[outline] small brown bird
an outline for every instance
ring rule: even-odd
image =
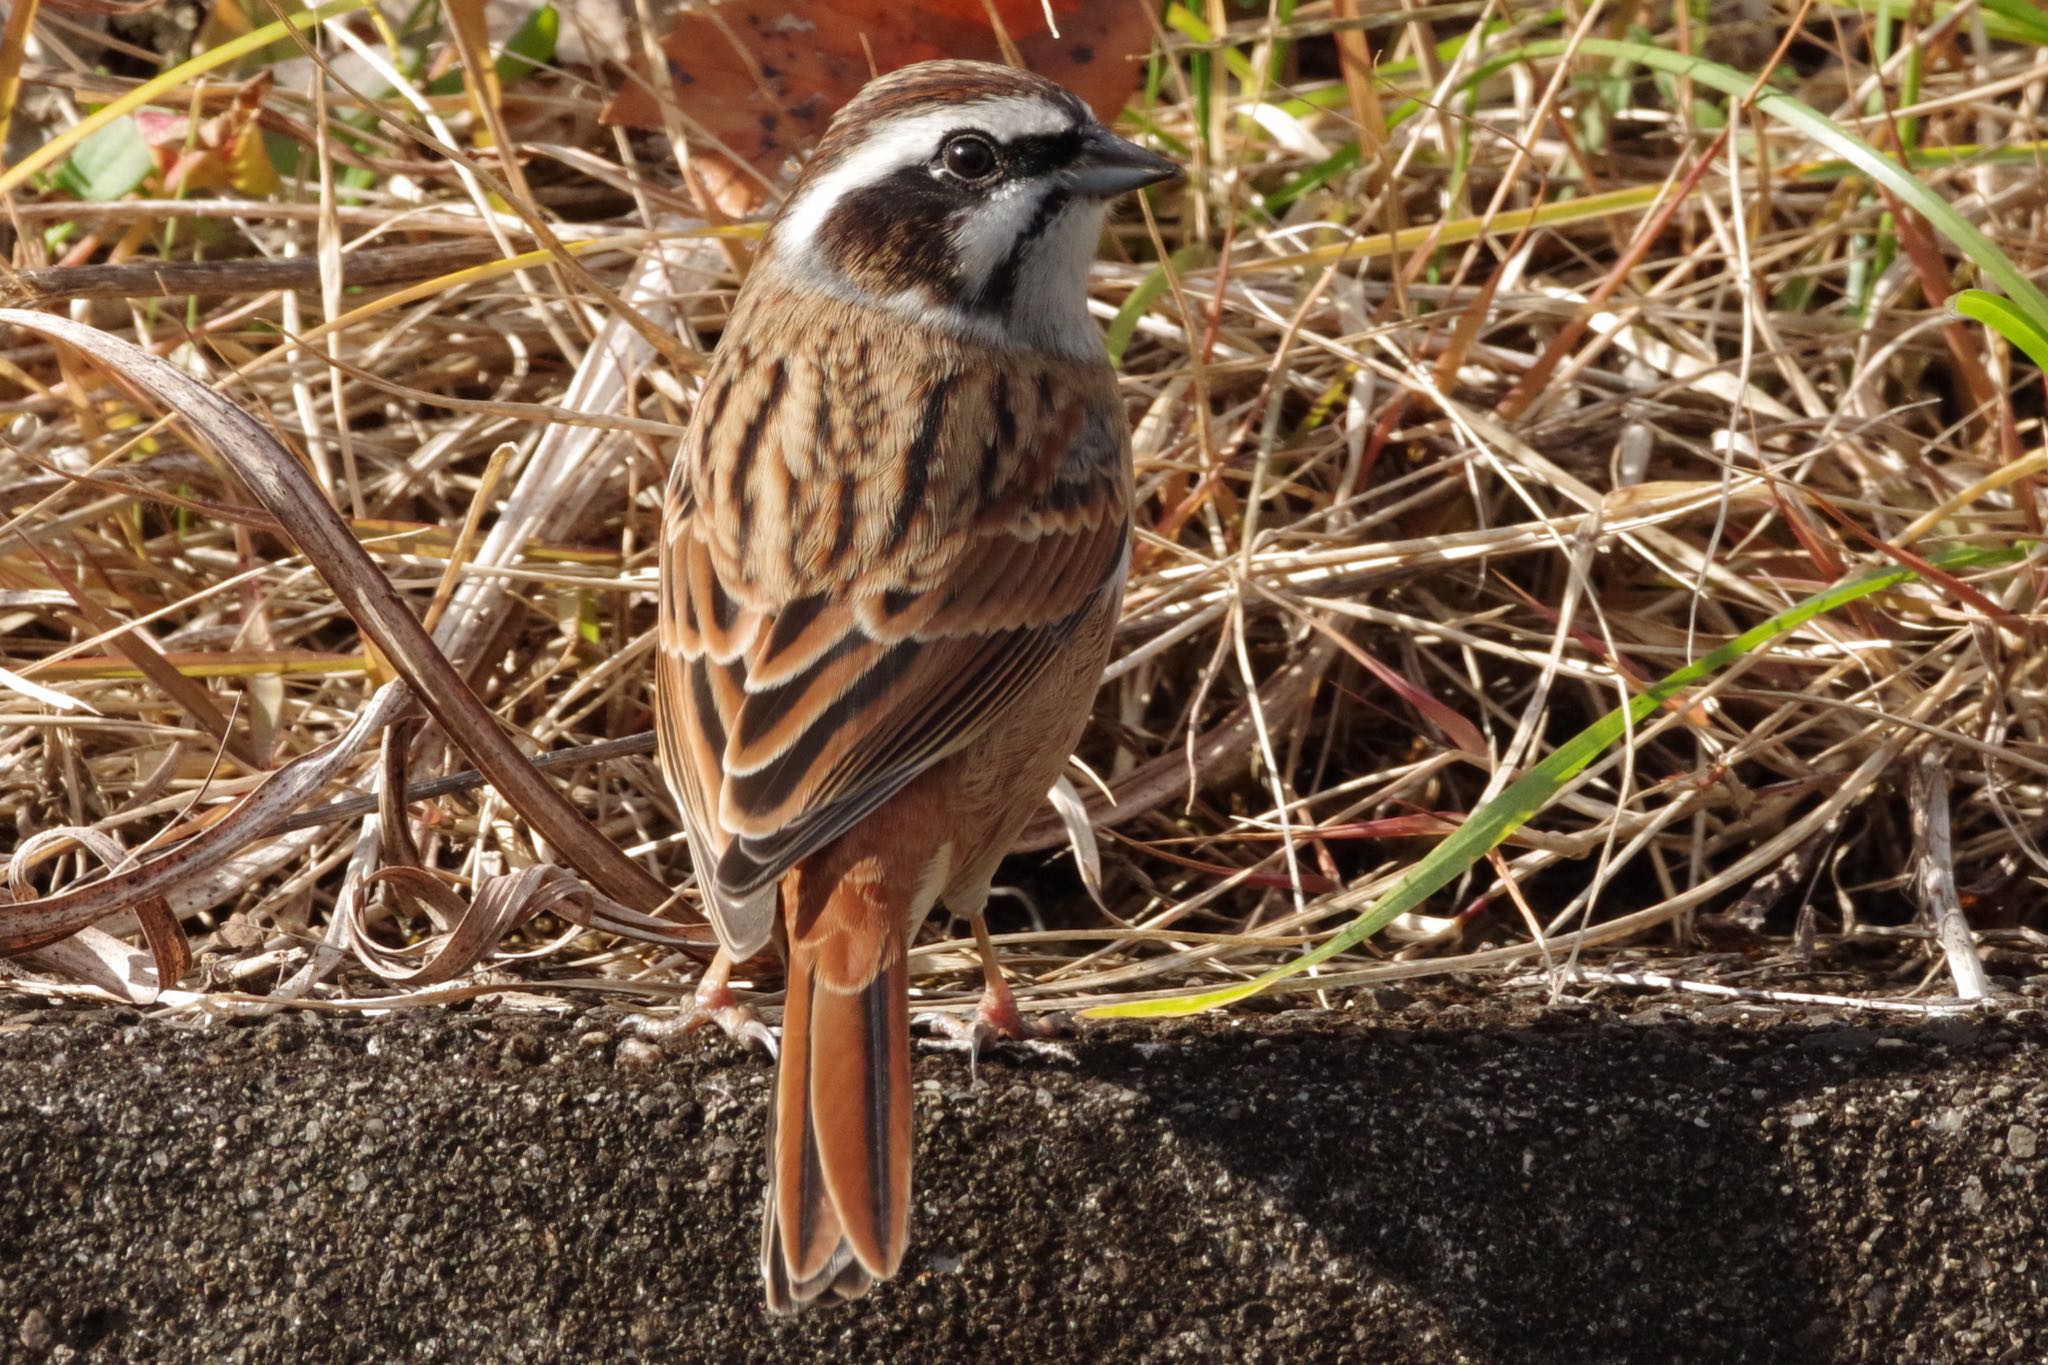
[[[955,60],[916,65],[872,81],[836,118],[771,227],[721,339],[667,492],[662,545],[657,686],[662,765],[681,807],[705,905],[723,947],[699,995],[708,1010],[731,1008],[724,974],[776,938],[788,967],[761,1265],[773,1310],[856,1297],[898,1268],[907,1242],[911,1139],[906,950],[935,902],[974,921],[989,989],[983,1017],[1011,1033],[1020,1026],[980,920],[997,865],[1073,750],[1107,657],[1128,563],[1131,474],[1126,416],[1085,293],[1108,202],[1179,172],[1170,162],[1105,132],[1080,100],[1051,81],[1011,68]]]

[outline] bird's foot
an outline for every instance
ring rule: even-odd
[[[721,954],[706,970],[687,1008],[675,1014],[657,1017],[648,1015],[636,1016],[631,1026],[634,1036],[651,1043],[665,1043],[714,1025],[742,1048],[758,1047],[772,1058],[779,1055],[776,1035],[751,1007],[740,1002],[730,988],[728,979],[731,968]]]
[[[1025,1020],[1008,990],[986,992],[971,1016],[927,1011],[914,1021],[929,1028],[933,1036],[923,1040],[926,1046],[938,1050],[967,1052],[972,1079],[983,1046],[1004,1045],[1037,1057],[1073,1063],[1076,1059],[1070,1048],[1056,1039],[1071,1033],[1070,1022],[1064,1014],[1050,1013]]]

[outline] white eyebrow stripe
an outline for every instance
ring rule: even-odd
[[[1021,137],[1069,132],[1077,127],[1072,112],[1041,100],[1008,96],[952,106],[881,125],[846,160],[803,188],[785,208],[774,230],[775,244],[785,252],[809,255],[826,218],[844,195],[862,186],[879,182],[891,171],[927,161],[936,151],[942,136],[965,127],[981,130],[1005,142]]]
[[[962,114],[980,110],[966,120],[966,124],[991,134],[1000,141],[1009,142],[1023,137],[1064,133],[1077,127],[1072,112],[1038,100],[1008,97],[960,107]]]

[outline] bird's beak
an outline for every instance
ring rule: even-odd
[[[1087,134],[1080,152],[1069,165],[1069,178],[1077,193],[1091,198],[1110,199],[1138,188],[1181,176],[1181,169],[1175,163],[1098,127]]]

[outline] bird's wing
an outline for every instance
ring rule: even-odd
[[[775,492],[750,498],[708,464],[697,464],[698,480],[725,494],[721,517],[696,496],[685,463],[671,482],[665,516],[657,682],[662,761],[683,811],[708,910],[726,948],[742,957],[765,945],[774,919],[774,883],[791,866],[847,831],[925,769],[976,735],[1029,687],[1093,613],[1114,607],[1128,559],[1128,465],[1120,412],[1054,411],[998,423],[1018,449],[990,452],[998,437],[972,434],[969,385],[937,390],[953,399],[945,419],[924,424],[945,434],[906,453],[930,468],[901,470],[901,458],[870,467],[852,498],[860,525],[847,537],[858,572],[780,576],[805,591],[763,592],[761,565],[732,553],[731,519],[759,509]],[[803,538],[796,532],[740,535],[771,559]],[[741,435],[772,441],[772,424],[736,417]],[[774,451],[739,457],[749,472],[777,463]]]

